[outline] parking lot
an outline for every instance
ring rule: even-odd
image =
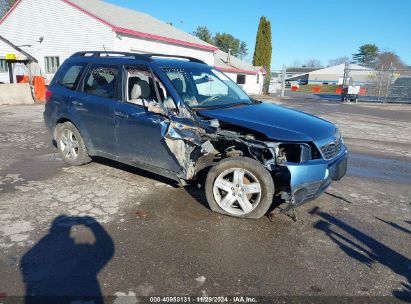
[[[285,105],[320,116],[337,124],[350,151],[348,175],[341,181],[333,184],[322,196],[297,210],[297,222],[285,215],[277,214],[257,220],[241,220],[212,213],[208,208],[201,190],[194,185],[182,188],[162,177],[110,161],[99,159],[84,167],[68,167],[60,159],[43,124],[43,105],[23,106],[0,106],[0,299],[26,295],[26,289],[35,290],[58,288],[59,274],[71,272],[73,279],[70,285],[81,290],[100,288],[103,295],[112,296],[115,303],[121,295],[129,295],[132,304],[135,296],[179,295],[202,296],[242,295],[247,296],[367,296],[369,301],[382,300],[376,296],[390,296],[382,301],[392,301],[411,296],[411,105],[342,104],[330,101],[287,99]],[[80,226],[71,216],[89,216],[85,226]],[[71,228],[66,235],[62,236],[64,227]]]

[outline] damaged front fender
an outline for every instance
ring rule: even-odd
[[[182,179],[187,180],[192,179],[195,173],[195,167],[196,163],[200,157],[216,151],[210,141],[210,137],[208,134],[214,132],[215,128],[210,126],[197,124],[197,122],[189,118],[184,118],[176,117],[171,121],[164,122],[162,127],[163,137],[167,146],[176,159],[182,169],[182,173],[178,176]]]

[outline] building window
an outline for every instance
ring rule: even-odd
[[[58,68],[60,65],[60,61],[58,56],[47,56],[49,57],[45,57],[45,70],[47,74],[54,74],[56,73]]]
[[[8,72],[8,66],[6,60],[0,60],[0,73],[3,73]]]
[[[238,74],[237,77],[237,84],[245,84],[246,80],[246,76],[244,75],[242,75]]]
[[[260,74],[257,74],[257,84],[259,84],[259,82]]]

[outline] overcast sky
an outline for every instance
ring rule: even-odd
[[[105,0],[111,3],[141,11],[167,22],[171,22],[177,27],[190,33],[199,25],[206,25],[213,32],[227,32],[246,42],[250,51],[246,59],[251,60],[254,50],[256,33],[260,16],[264,15],[271,21],[273,49],[272,69],[280,68],[283,64],[290,65],[296,60],[301,62],[313,58],[321,60],[322,64],[327,64],[329,59],[344,56],[350,56],[357,51],[358,47],[364,43],[375,43],[380,49],[394,51],[409,65],[411,65],[411,0],[340,0],[306,1],[302,0],[286,1],[211,0],[204,1],[186,0]]]

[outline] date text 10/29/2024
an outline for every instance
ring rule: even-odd
[[[150,297],[149,299],[150,303],[257,303],[257,298],[253,297],[234,296],[230,297],[220,296],[222,297],[200,296],[192,297],[188,296],[184,296],[180,297],[176,296],[172,296],[170,297]]]

